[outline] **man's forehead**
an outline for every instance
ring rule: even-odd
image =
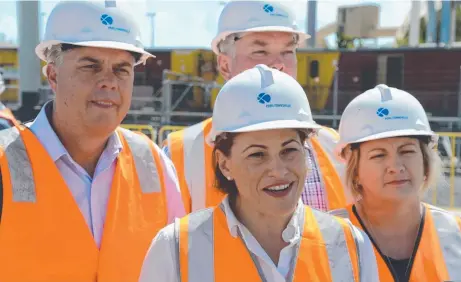
[[[250,44],[257,45],[267,45],[271,44],[290,45],[296,45],[296,35],[286,32],[255,32],[243,34],[242,39],[243,39]]]
[[[84,60],[91,61],[90,59],[102,62],[107,61],[120,62],[125,61],[133,63],[134,59],[131,53],[127,51],[123,50],[114,49],[108,48],[86,47],[81,47],[72,49],[68,52],[71,58],[75,60],[80,61]]]

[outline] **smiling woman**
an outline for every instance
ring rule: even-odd
[[[307,132],[302,130],[288,129],[276,129],[241,133],[226,133],[219,136],[215,143],[213,154],[213,164],[215,162],[216,188],[229,195],[230,201],[234,203],[237,199],[262,204],[261,210],[269,211],[280,214],[290,214],[296,205],[304,185],[304,179],[308,169],[305,159],[305,149],[303,145],[307,138]],[[259,197],[264,195],[275,199],[285,197],[289,195],[292,201],[286,201],[289,210],[279,210],[283,207],[273,206],[271,201],[267,202],[268,206],[264,206],[265,202],[256,201]],[[271,162],[282,162],[281,172],[270,170]],[[240,192],[238,186],[242,188]]]
[[[306,142],[320,127],[312,118],[311,110],[304,91],[297,81],[290,75],[265,65],[258,65],[230,79],[222,88],[217,98],[213,113],[212,127],[206,140],[215,147],[211,156],[217,179],[216,188],[228,195],[218,206],[205,210],[196,211],[160,231],[153,242],[145,260],[140,281],[172,282],[177,281],[265,281],[269,282],[280,281],[375,281],[377,275],[375,259],[370,242],[365,235],[346,221],[304,206],[300,198],[308,169],[306,161]],[[284,104],[288,107],[266,107],[273,104]]]

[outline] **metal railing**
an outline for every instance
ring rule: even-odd
[[[158,142],[159,146],[162,146],[167,137],[168,134],[174,131],[181,130],[187,127],[185,126],[181,126],[169,125],[165,125],[167,126],[162,126],[158,131]]]
[[[129,130],[141,132],[147,135],[150,139],[156,143],[157,139],[157,134],[158,136],[157,129],[150,125],[129,124],[121,124],[121,128],[122,127]]]
[[[439,149],[439,153],[442,159],[442,175],[437,183],[429,192],[426,196],[425,200],[431,204],[450,210],[461,210],[461,132],[439,132],[440,139],[438,149]]]

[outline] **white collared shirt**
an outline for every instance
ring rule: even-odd
[[[77,163],[72,158],[56,134],[49,121],[48,116],[51,115],[52,105],[52,101],[45,104],[34,121],[24,124],[31,130],[50,156],[64,179],[74,199],[80,210],[85,221],[88,226],[97,246],[100,247],[106,218],[107,205],[111,189],[118,156],[123,149],[122,141],[115,131],[109,138],[107,144],[98,161],[93,177],[92,177]],[[160,159],[164,168],[163,175],[165,183],[167,202],[168,222],[173,222],[175,218],[179,218],[185,215],[176,172],[172,163],[164,153],[160,151]]]
[[[226,215],[229,231],[233,237],[238,236],[238,231],[242,233],[242,238],[249,249],[257,259],[261,267],[263,273],[268,282],[286,282],[286,278],[290,270],[290,265],[291,259],[295,256],[296,246],[301,237],[302,223],[300,221],[302,217],[302,202],[301,200],[292,218],[285,229],[282,233],[282,239],[290,245],[283,248],[280,254],[278,265],[275,265],[268,255],[247,228],[238,221],[231,209],[229,203],[227,196],[223,202],[224,210]],[[152,242],[145,259],[139,282],[179,282],[177,275],[176,250],[174,232],[174,224],[170,224],[159,232]],[[369,238],[361,231],[354,227],[354,231],[357,236],[357,242],[360,246],[359,250],[360,254],[361,265],[365,265],[370,264],[370,266],[361,269],[361,281],[372,282],[379,281],[375,255]]]

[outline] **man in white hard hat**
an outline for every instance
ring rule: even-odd
[[[12,128],[10,127],[19,123],[14,116],[10,109],[5,106],[1,101],[0,104],[0,130],[10,128]],[[3,75],[3,69],[0,68],[0,95],[3,94],[6,89],[6,87]]]
[[[143,50],[139,40],[139,30],[132,20],[116,8],[109,8],[85,1],[77,2],[63,1],[54,8],[48,19],[44,40],[36,48],[37,55],[47,63],[46,74],[51,88],[56,94],[54,101],[46,104],[33,122],[0,131],[0,163],[3,180],[3,211],[0,228],[0,281],[137,281],[145,254],[152,239],[161,228],[184,213],[176,175],[172,164],[159,147],[144,135],[121,129],[119,125],[129,110],[133,90],[134,66],[154,56]]]
[[[280,3],[272,1],[232,1],[225,6],[219,18],[217,35],[212,42],[212,49],[217,54],[218,66],[220,72],[224,79],[228,80],[243,71],[251,68],[258,64],[264,64],[284,72],[296,78],[297,72],[297,64],[296,49],[310,36],[297,29],[294,13],[286,6]],[[210,130],[211,118],[186,129],[169,134],[165,150],[170,156],[178,173],[183,200],[187,212],[193,211],[218,204],[224,196],[213,188],[215,181],[211,164],[211,155],[212,147],[206,144],[204,138]],[[306,181],[302,197],[304,203],[313,207],[324,211],[346,206],[346,198],[339,173],[344,169],[341,163],[337,162],[334,156],[334,150],[339,135],[332,129],[323,127],[316,138],[312,138],[308,144],[308,151],[307,158],[311,171]]]

